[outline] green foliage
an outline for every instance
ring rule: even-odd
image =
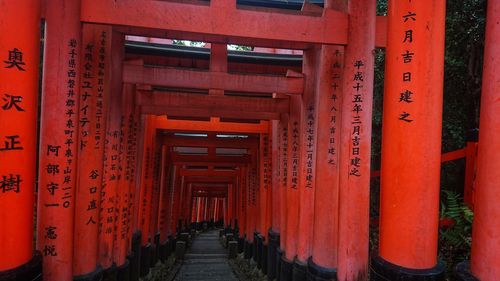
[[[442,194],[440,215],[441,219],[447,219],[451,220],[455,223],[449,227],[441,227],[439,241],[440,249],[440,256],[446,263],[449,271],[458,263],[468,259],[470,255],[473,215],[472,211],[468,206],[464,204],[460,194],[453,192],[444,190]]]

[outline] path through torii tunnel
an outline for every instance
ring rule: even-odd
[[[175,244],[185,240],[189,233],[217,227],[238,243],[238,252],[254,260],[270,280],[444,280],[445,265],[437,258],[441,161],[462,153],[474,161],[468,164],[466,199],[475,204],[471,261],[461,266],[463,280],[500,281],[500,27],[500,0],[488,0],[488,7],[480,129],[477,158],[474,144],[452,155],[441,155],[445,18],[445,0],[427,1],[389,0],[388,16],[377,17],[375,0],[315,1],[303,4],[299,1],[255,0],[167,1],[147,0],[0,0],[0,281],[134,280],[149,273],[150,266],[167,258]],[[386,56],[381,171],[370,171],[375,48],[386,48]],[[370,177],[381,176],[379,251],[369,253]],[[206,42],[203,48],[176,46],[173,39]],[[228,44],[256,47],[251,51],[228,51]]]

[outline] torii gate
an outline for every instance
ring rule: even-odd
[[[259,134],[258,148],[241,159],[240,181],[203,176],[198,182],[233,184],[226,195],[231,215],[225,215],[227,227],[235,219],[245,222],[241,237],[246,258],[253,257],[270,278],[277,277],[281,280],[367,280],[369,270],[372,280],[443,280],[444,264],[437,259],[437,250],[444,44],[445,1],[424,2],[390,0],[388,17],[375,17],[375,0],[325,1],[323,9],[306,3],[301,11],[294,12],[236,6],[236,1],[183,2],[146,0],[18,0],[1,0],[0,77],[0,280],[135,280],[148,273],[154,253],[174,235],[178,217],[188,217],[189,192],[182,193],[186,182],[196,183],[196,179],[180,176],[182,169],[168,161],[189,164],[235,163],[231,156],[205,155],[196,157],[172,154],[163,147],[157,129],[197,131],[245,132]],[[500,150],[497,53],[500,13],[500,0],[489,0],[488,10],[475,213],[471,264],[460,267],[463,275],[488,281],[500,277],[499,259],[500,213],[498,190]],[[371,117],[375,47],[387,47],[386,58],[381,183],[380,251],[369,256],[368,242]],[[195,40],[211,42],[211,60],[197,70],[170,66],[168,59],[162,67],[152,67],[143,61],[125,61],[124,35]],[[252,70],[244,74],[229,71],[227,43],[303,50],[302,68],[284,72],[280,67],[265,70],[241,64],[235,70]],[[40,121],[37,117],[40,18],[45,19],[44,61]],[[33,205],[37,199],[36,252],[33,248]],[[272,120],[256,124],[225,122],[221,119]],[[206,122],[166,119],[163,115],[188,118],[213,118]]]

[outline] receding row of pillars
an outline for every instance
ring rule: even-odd
[[[223,206],[225,226],[236,229],[246,252],[255,254],[253,245],[259,243],[281,255],[276,272],[282,280],[302,280],[306,275],[345,280],[366,280],[370,269],[372,280],[398,280],[402,278],[443,278],[444,265],[437,259],[440,155],[441,140],[445,2],[389,1],[389,8],[384,101],[379,251],[369,258],[368,240],[371,121],[375,30],[375,1],[359,0],[343,6],[327,0],[326,7],[344,10],[350,14],[349,45],[314,47],[304,51],[305,94],[291,97],[291,113],[275,123],[268,134],[261,134],[259,153],[252,153],[253,163],[241,169],[240,180],[228,188],[228,196]],[[0,276],[7,280],[38,280],[42,265],[44,280],[91,280],[105,269],[116,267],[124,274],[129,268],[135,238],[146,253],[152,244],[164,243],[180,228],[187,227],[192,209],[189,188],[176,173],[176,166],[164,164],[167,151],[155,142],[153,120],[135,111],[132,101],[133,86],[121,84],[120,69],[123,58],[123,37],[108,26],[80,25],[78,1],[53,0],[47,3],[42,104],[38,104],[40,1],[15,1],[2,1],[1,40],[0,96],[2,102],[0,112]],[[485,57],[471,264],[471,274],[481,280],[495,280],[500,274],[498,253],[500,232],[498,198],[500,147],[497,61],[500,32],[497,21],[500,17],[500,0],[488,1]],[[36,255],[33,249],[33,206],[35,202],[35,185],[38,190]],[[38,145],[40,157],[38,167],[35,157]],[[40,139],[37,143],[37,124],[40,124]],[[38,105],[42,108],[38,123]],[[167,176],[158,176],[166,170]]]

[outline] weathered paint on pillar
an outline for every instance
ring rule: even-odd
[[[131,241],[133,233],[137,230],[135,222],[135,213],[139,206],[135,202],[139,196],[136,191],[137,171],[136,169],[138,156],[138,136],[139,120],[134,103],[134,99],[135,87],[130,84],[123,84],[124,96],[124,102],[126,105],[126,112],[125,121],[127,141],[126,142],[126,153],[125,157],[126,161],[125,168],[125,185],[128,186],[129,194],[127,216],[128,223],[127,244],[129,252],[131,249]]]
[[[271,145],[272,156],[271,160],[272,166],[271,180],[272,190],[271,211],[272,217],[271,221],[272,225],[271,226],[272,230],[276,233],[280,233],[281,220],[281,200],[280,193],[281,189],[280,182],[280,160],[279,162],[280,154],[280,140],[279,125],[279,120],[272,120],[271,123],[272,138]]]
[[[227,206],[228,222],[228,226],[231,226],[229,227],[234,228],[234,192],[234,185],[230,184],[228,186]]]
[[[76,159],[78,140],[77,136],[78,114],[79,81],[81,45],[80,1],[57,0],[46,2],[45,27],[46,35],[44,53],[43,88],[41,105],[39,173],[37,237],[37,250],[43,253],[43,280],[57,280],[66,281],[74,279],[72,266],[73,258],[74,212],[75,186],[77,174]],[[58,171],[52,172],[46,169],[51,166],[57,167]]]
[[[154,141],[154,134],[155,130],[154,125],[154,119],[150,116],[146,116],[146,127],[144,131],[143,158],[142,156],[141,183],[140,203],[139,216],[139,226],[142,233],[141,240],[142,238],[141,245],[146,247],[150,241],[150,227],[152,192],[153,176],[152,178],[153,173]]]
[[[115,232],[117,228],[116,215],[118,204],[117,188],[119,188],[118,181],[120,177],[120,149],[121,133],[122,111],[122,70],[121,66],[124,54],[123,45],[123,40],[119,34],[113,33],[111,40],[112,40],[111,47],[107,54],[108,60],[111,65],[108,76],[111,82],[110,89],[110,96],[108,108],[106,131],[104,149],[104,164],[100,198],[99,229],[99,256],[98,261],[101,267],[108,270],[113,264],[113,251]]]
[[[272,188],[271,171],[272,167],[271,160],[271,156],[272,151],[270,149],[271,141],[269,132],[264,134],[260,134],[259,155],[259,177],[260,181],[259,198],[259,210],[260,224],[258,228],[261,235],[265,238],[264,243],[267,244],[267,238],[269,229],[271,225],[270,217],[271,211],[270,206],[271,208],[271,196]]]
[[[288,177],[289,169],[289,145],[288,122],[288,118],[283,117],[279,122],[280,154],[279,160],[280,162],[280,175],[279,179],[280,191],[280,195],[279,193],[281,203],[280,208],[280,249],[284,251],[286,247],[287,223],[287,208],[289,203],[287,201]]]
[[[124,35],[115,32],[112,39],[111,68],[111,88],[110,115],[115,113],[119,124],[118,131],[118,149],[117,172],[115,204],[115,229],[113,245],[113,262],[119,267],[123,266],[126,262],[128,250],[128,237],[129,229],[128,212],[130,196],[130,190],[126,176],[126,163],[128,128],[126,125],[126,116],[128,112],[127,107],[131,101],[127,95],[133,87],[127,84],[128,90],[122,84],[123,60],[125,54],[124,45]],[[115,106],[118,109],[114,111]],[[107,119],[111,120],[112,116]]]
[[[483,72],[483,80],[480,117],[480,129],[479,133],[477,183],[474,196],[474,216],[471,265],[472,272],[479,280],[490,281],[498,279],[500,275],[500,260],[499,256],[500,246],[500,199],[499,183],[500,179],[500,120],[499,116],[500,108],[500,70],[499,66],[500,26],[500,1],[488,1],[487,9],[485,50]]]
[[[247,219],[246,212],[248,212],[247,194],[248,182],[247,173],[247,169],[245,166],[241,166],[240,169],[239,183],[240,187],[240,198],[238,198],[240,205],[240,214],[238,222],[239,222],[239,232],[240,238],[244,238],[246,231],[247,227]],[[217,221],[218,198],[216,198],[215,205],[214,221]]]
[[[172,168],[172,176],[173,178],[171,182],[171,188],[169,192],[169,222],[170,234],[171,234],[175,235],[176,231],[175,210],[175,197],[178,189],[179,175],[179,167],[174,165]]]
[[[141,231],[141,227],[140,216],[142,208],[141,206],[142,202],[142,183],[143,165],[145,150],[144,148],[145,138],[147,131],[147,120],[146,116],[139,113],[139,107],[134,105],[134,114],[132,118],[137,122],[137,133],[136,138],[137,142],[135,146],[136,146],[137,150],[136,155],[136,168],[134,171],[133,175],[135,175],[135,181],[132,183],[134,187],[133,190],[134,197],[133,204],[133,211],[132,215],[133,223],[133,228],[132,233]],[[133,97],[135,98],[136,93],[132,93]]]
[[[314,213],[314,198],[316,182],[316,153],[317,131],[317,105],[316,101],[317,89],[316,81],[317,73],[317,64],[319,61],[319,48],[314,48],[304,51],[303,62],[303,71],[306,77],[304,94],[302,96],[302,106],[300,107],[301,133],[299,138],[300,144],[299,157],[301,158],[299,167],[301,175],[299,182],[299,219],[297,253],[297,257],[300,262],[306,263],[311,254],[313,233]]]
[[[0,251],[0,272],[15,268],[28,262],[33,256],[33,214],[36,161],[38,80],[39,66],[40,1],[16,1],[0,0],[1,12],[0,29],[3,33],[0,37],[0,172]]]
[[[246,230],[246,239],[251,243],[253,243],[253,240],[255,228],[255,224],[256,220],[255,221],[256,201],[256,193],[255,188],[256,182],[255,169],[252,165],[248,165],[246,171],[246,175],[248,180],[247,197],[247,204],[246,221],[247,225]]]
[[[175,166],[175,179],[173,188],[172,201],[172,215],[171,228],[173,233],[177,233],[178,231],[178,219],[179,203],[182,185],[183,179],[184,178],[180,176],[180,168],[179,166]]]
[[[341,107],[342,116],[341,121],[339,168],[339,228],[338,257],[338,280],[367,280],[368,272],[369,214],[371,136],[374,66],[376,2],[369,0],[359,0],[357,1],[349,1],[348,10],[350,21],[348,32],[349,42],[345,50],[343,92]]]
[[[342,80],[344,57],[343,58],[344,48],[339,46],[322,46],[319,64],[318,94],[316,98],[318,111],[317,149],[316,168],[316,185],[314,206],[315,210],[312,252],[312,259],[315,264],[327,268],[333,269],[337,267],[339,188],[339,152],[340,134],[342,87]]]
[[[168,146],[163,145],[161,155],[161,185],[159,198],[160,198],[159,222],[160,238],[160,242],[164,243],[167,241],[169,233],[169,223],[168,219],[169,203],[169,195],[171,175],[171,164],[170,166],[167,160],[168,158],[167,154],[169,150]]]
[[[301,168],[300,147],[301,126],[300,113],[302,102],[301,97],[297,96],[291,96],[290,114],[288,122],[288,169],[286,198],[287,206],[286,231],[285,253],[286,259],[292,262],[297,253],[298,242],[297,236],[299,225],[298,226],[299,208],[299,189],[300,177],[302,176],[300,166]]]
[[[443,93],[444,33],[445,11],[445,0],[424,3],[417,1],[391,1],[389,3],[388,26],[388,41],[386,59],[382,144],[380,219],[380,256],[385,260],[405,268],[418,269],[430,269],[437,265],[437,254],[439,207],[442,111]]]
[[[155,140],[152,171],[153,169],[152,190],[152,195],[150,209],[151,207],[150,213],[151,211],[150,219],[149,224],[150,222],[150,229],[151,239],[155,243],[154,238],[159,232],[158,224],[160,203],[160,197],[159,197],[161,185],[160,171],[161,165],[161,160],[162,154],[161,156],[162,147],[157,136],[155,136]]]
[[[111,45],[111,27],[84,24],[83,31],[83,41],[81,57],[81,66],[79,116],[79,123],[74,126],[79,128],[78,137],[78,174],[75,207],[74,256],[73,265],[73,275],[78,276],[88,274],[96,270],[98,254],[98,231],[101,188],[103,177],[103,160],[108,103],[110,90],[109,79],[109,53]]]

